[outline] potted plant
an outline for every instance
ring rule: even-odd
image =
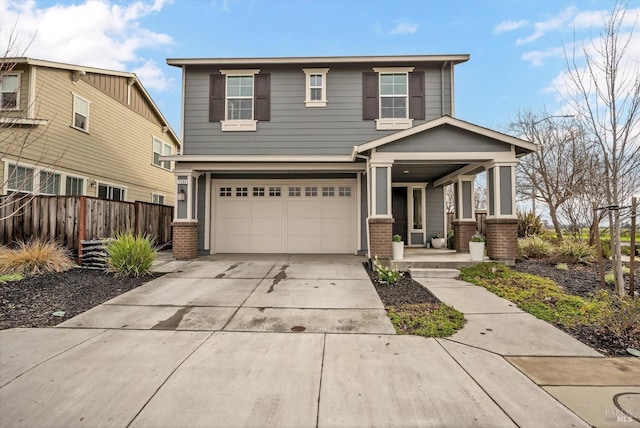
[[[469,250],[472,261],[483,261],[484,257],[485,241],[485,237],[476,231],[476,232],[471,238],[469,244]]]
[[[432,236],[431,241],[431,246],[436,249],[440,249],[444,247],[445,243],[445,240],[440,232],[437,232]]]
[[[392,236],[392,259],[395,260],[403,260],[404,242],[402,241],[402,237],[398,234]]]

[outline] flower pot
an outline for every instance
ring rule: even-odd
[[[402,260],[403,258],[404,247],[404,243],[405,242],[402,241],[398,242],[392,242],[392,259],[395,260]]]
[[[443,238],[432,238],[431,241],[431,246],[436,249],[440,249],[444,247],[445,243],[445,239]]]
[[[471,261],[483,261],[484,257],[484,253],[485,243],[483,242],[469,242],[469,250],[471,258]]]

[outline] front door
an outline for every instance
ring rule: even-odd
[[[393,228],[393,235],[400,235],[405,243],[405,245],[408,245],[407,234],[407,224],[408,220],[407,211],[407,187],[393,187],[392,194],[392,214],[394,219]]]

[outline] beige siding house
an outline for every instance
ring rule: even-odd
[[[24,58],[8,58],[2,65],[0,88],[1,105],[0,114],[0,194],[15,192],[69,195],[79,194],[117,200],[151,202],[174,205],[175,183],[171,162],[160,161],[159,156],[180,153],[180,141],[135,74]]]

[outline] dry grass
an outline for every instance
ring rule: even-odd
[[[0,275],[11,274],[21,274],[25,276],[37,275],[49,272],[59,272],[67,270],[71,268],[75,265],[66,250],[52,242],[43,242],[34,240],[27,242],[20,242],[15,249],[4,247],[0,247]]]

